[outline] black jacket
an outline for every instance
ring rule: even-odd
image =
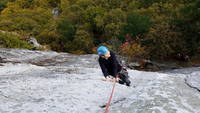
[[[110,75],[114,77],[116,77],[117,73],[121,71],[122,67],[117,60],[115,54],[111,51],[110,50],[110,55],[111,55],[107,60],[103,58],[99,57],[99,64],[104,75],[104,77],[108,77],[106,76]]]

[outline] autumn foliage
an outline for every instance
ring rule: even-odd
[[[115,51],[119,51],[123,55],[133,57],[147,57],[163,59],[168,58],[173,58],[179,54],[185,54],[190,56],[194,56],[198,53],[200,45],[200,28],[199,19],[200,21],[199,0],[0,0],[0,30],[7,32],[14,32],[21,35],[15,38],[21,38],[26,37],[32,34],[42,45],[46,45],[53,50],[80,54],[89,53],[94,53],[93,48],[97,47],[102,44],[106,45]],[[3,40],[10,40],[14,36],[6,35]],[[130,40],[126,40],[126,35],[130,35]],[[6,44],[2,41],[1,42],[1,47]],[[15,46],[9,46],[14,48]]]

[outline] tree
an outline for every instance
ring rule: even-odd
[[[31,49],[32,48],[30,44],[27,42],[23,40],[20,40],[20,37],[11,33],[8,33],[4,32],[6,33],[0,32],[0,47],[9,48],[20,48]]]
[[[75,50],[81,50],[87,53],[91,53],[93,47],[93,43],[92,34],[91,36],[90,32],[86,31],[86,28],[83,28],[86,26],[79,26],[76,32],[75,37],[73,41],[73,45],[75,46],[73,46]]]
[[[200,45],[200,37],[199,39],[200,33],[200,8],[199,10],[200,5],[200,1],[197,0],[185,5],[184,7],[180,9],[180,16],[174,19],[176,25],[178,29],[177,31],[182,32],[184,40],[188,43],[186,45],[188,49],[187,52],[188,53],[191,55],[195,54],[195,53]]]
[[[105,28],[104,33],[105,33],[104,35],[106,39],[103,41],[111,40],[119,36],[120,31],[122,26],[125,24],[126,20],[126,16],[125,11],[124,13],[121,9],[117,8],[118,9],[113,9],[106,13],[105,14],[103,18],[105,20],[103,20],[105,24]]]
[[[57,29],[59,34],[60,34],[64,42],[65,41],[72,41],[74,38],[75,30],[76,32],[75,26],[68,21],[67,18],[64,18],[60,19],[60,21],[58,23]]]
[[[13,3],[11,4],[9,4],[7,8],[6,8],[2,11],[2,15],[0,17],[2,21],[0,21],[1,30],[12,31],[14,31],[24,35],[30,34],[37,35],[40,33],[43,28],[44,25],[48,23],[52,16],[50,12],[50,10],[45,9],[41,8],[37,8],[33,10],[29,9],[22,9],[17,5]]]
[[[6,9],[6,3],[2,1],[0,1],[0,13],[5,7]]]
[[[60,36],[59,41],[60,46],[62,51],[65,50],[65,44],[74,40],[74,37],[76,30],[75,26],[68,21],[66,17],[64,17],[60,19],[58,23],[57,30]]]
[[[18,6],[24,9],[26,8],[30,8],[33,1],[34,0],[16,0],[15,3],[16,4],[20,5]]]
[[[65,11],[69,6],[69,0],[61,0],[59,6],[60,4],[59,8],[60,6],[61,11]]]
[[[90,29],[90,33],[91,31],[93,35],[95,40],[96,44],[100,44],[99,43],[102,37],[104,29],[104,22],[102,17],[103,17],[106,11],[104,8],[96,6],[90,6],[92,7],[88,7],[84,12],[83,10],[83,15],[82,17],[83,21],[82,21],[83,23],[81,24],[85,23],[89,23]]]
[[[167,0],[136,0],[140,2],[140,7],[148,8],[150,6],[155,3],[162,3],[160,2],[164,3],[169,1]]]
[[[148,31],[151,25],[150,18],[147,16],[142,15],[135,13],[130,13],[127,18],[127,24],[124,25],[120,34],[120,35],[119,39],[123,41],[124,41],[124,38],[128,33],[131,37],[135,38],[137,35],[141,35]]]
[[[146,45],[148,46],[150,54],[152,57],[157,58],[163,59],[166,58],[171,58],[180,53],[184,52],[185,48],[185,44],[186,42],[182,39],[181,34],[181,33],[175,31],[173,27],[169,23],[163,22],[164,23],[157,24],[150,28],[150,30],[145,37]]]

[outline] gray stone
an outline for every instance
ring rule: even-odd
[[[36,38],[35,38],[31,36],[25,39],[30,43],[30,45],[31,43],[33,47],[36,48],[36,49],[41,47],[41,45],[37,42]]]

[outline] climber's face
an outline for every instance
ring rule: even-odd
[[[110,57],[110,53],[109,50],[106,54],[101,56],[101,58],[108,59]]]

